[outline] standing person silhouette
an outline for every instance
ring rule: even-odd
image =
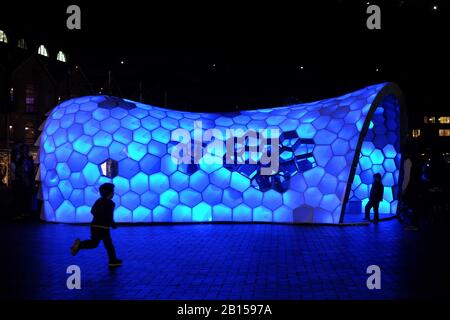
[[[103,241],[105,247],[109,258],[109,267],[116,267],[122,265],[122,260],[117,259],[115,249],[111,239],[110,230],[111,226],[114,230],[117,226],[113,218],[115,203],[111,200],[114,195],[114,184],[106,183],[101,185],[99,189],[101,197],[97,200],[91,210],[93,217],[91,225],[91,239],[89,240],[80,241],[80,239],[76,239],[71,248],[71,252],[74,256],[82,249],[92,249],[98,247],[100,241]]]
[[[373,183],[370,191],[369,200],[365,207],[365,220],[370,220],[370,211],[373,207],[374,211],[374,223],[378,223],[379,219],[379,204],[383,199],[384,187],[381,181],[381,174],[377,173],[373,175]]]
[[[421,198],[427,194],[424,192],[425,186],[429,182],[422,183],[422,173],[424,169],[419,157],[415,154],[411,152],[405,152],[403,167],[404,172],[403,177],[404,175],[401,192],[401,197],[406,215],[404,219],[408,221],[405,230],[412,231],[419,231],[419,215],[423,203],[429,203],[428,198],[423,199]],[[423,176],[429,176],[424,171]]]

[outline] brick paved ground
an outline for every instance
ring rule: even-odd
[[[370,226],[342,227],[275,225],[267,224],[217,224],[138,226],[124,226],[112,232],[119,257],[125,260],[124,266],[115,270],[108,269],[106,253],[102,245],[94,251],[82,251],[76,258],[70,255],[69,248],[75,237],[88,238],[89,227],[57,224],[21,223],[7,223],[0,226],[0,234],[3,259],[1,268],[2,298],[63,299],[376,299],[449,297],[448,248],[444,244],[445,232],[428,226],[419,232],[406,232],[397,221],[393,220]],[[382,270],[382,289],[378,291],[366,290],[366,267],[372,264],[378,264]],[[66,286],[66,267],[72,264],[80,265],[82,272],[82,290],[68,290]]]

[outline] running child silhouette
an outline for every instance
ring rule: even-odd
[[[99,190],[101,197],[96,201],[91,210],[93,217],[91,225],[91,239],[89,240],[80,241],[80,239],[76,239],[71,248],[71,252],[74,256],[82,249],[92,249],[98,247],[100,241],[103,241],[105,247],[109,258],[109,267],[116,267],[122,265],[122,260],[117,259],[115,250],[110,233],[110,228],[116,229],[117,227],[113,217],[114,207],[115,209],[115,203],[111,200],[114,195],[114,184],[110,183],[105,183],[100,186]]]

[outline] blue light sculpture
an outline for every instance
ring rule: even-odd
[[[379,212],[392,214],[396,213],[400,162],[400,140],[404,127],[401,93],[395,84],[379,84],[336,98],[310,103],[267,109],[243,111],[235,113],[195,113],[170,110],[108,96],[87,96],[66,101],[53,109],[45,123],[40,142],[40,168],[44,202],[44,220],[71,223],[91,221],[90,209],[98,195],[98,188],[102,183],[111,182],[116,185],[115,218],[117,222],[206,222],[213,221],[307,223],[340,223],[344,221],[344,213],[355,210],[360,212],[367,201],[373,173],[382,174],[385,191]],[[174,144],[171,140],[171,132],[179,127],[193,132],[193,122],[201,119],[205,130],[212,127],[222,130],[229,128],[253,129],[276,128],[281,131],[279,149],[279,170],[275,175],[265,176],[260,174],[260,166],[253,164],[174,164],[170,151]]]

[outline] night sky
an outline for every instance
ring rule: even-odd
[[[107,1],[53,1],[30,4],[2,5],[0,16],[0,29],[7,30],[18,36],[38,40],[52,48],[61,48],[68,53],[71,63],[80,65],[97,90],[106,85],[108,70],[112,70],[114,81],[113,94],[135,99],[141,81],[145,103],[163,105],[166,91],[168,107],[198,111],[225,111],[275,106],[299,101],[306,102],[339,95],[376,83],[390,81],[396,82],[403,89],[412,120],[421,118],[423,110],[448,111],[446,95],[450,87],[449,38],[449,6],[447,1],[369,1],[381,7],[381,30],[367,30],[367,1],[315,1],[313,6],[298,3],[257,2],[243,6],[242,2],[218,1],[205,3],[165,1],[156,6],[155,1]],[[70,31],[66,29],[66,9],[69,4],[79,4],[82,11],[82,31]]]

